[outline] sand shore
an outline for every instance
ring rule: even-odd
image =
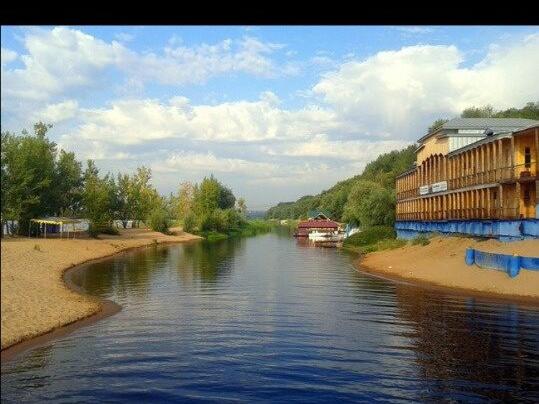
[[[467,266],[464,259],[466,247],[471,247],[487,252],[494,252],[534,257],[539,257],[539,240],[529,240],[507,243],[503,243],[496,240],[477,241],[469,238],[449,237],[435,237],[430,240],[430,244],[423,246],[409,244],[398,249],[370,253],[357,260],[355,264],[358,269],[388,277],[445,287],[457,290],[482,293],[504,297],[512,297],[535,301],[539,302],[539,271],[522,270],[516,278],[511,278],[506,274],[500,271],[479,268],[475,265]]]
[[[100,240],[87,238],[79,239],[52,239],[6,238],[1,241],[1,346],[2,350],[15,344],[46,333],[99,312],[104,304],[96,298],[80,294],[68,288],[63,279],[64,272],[70,268],[92,260],[112,255],[130,249],[155,244],[185,242],[201,238],[181,231],[181,229],[170,229],[176,234],[166,235],[145,229],[128,229],[121,231],[119,236],[100,236]]]

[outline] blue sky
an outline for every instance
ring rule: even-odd
[[[80,159],[93,158],[103,171],[129,171],[142,164],[152,168],[154,183],[163,194],[176,190],[181,181],[199,181],[211,172],[232,188],[236,195],[245,197],[250,208],[259,209],[304,195],[317,193],[342,179],[358,174],[366,163],[380,154],[412,143],[436,117],[455,117],[465,106],[491,104],[499,108],[524,105],[527,101],[538,101],[539,27],[379,27],[281,26],[257,27],[235,26],[213,27],[128,27],[76,26],[72,27],[2,27],[2,130],[20,131],[38,120],[54,123],[50,136],[63,148],[76,152]]]

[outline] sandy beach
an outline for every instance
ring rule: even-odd
[[[70,268],[92,260],[112,255],[121,251],[153,244],[185,242],[201,238],[184,232],[179,229],[171,229],[174,235],[166,235],[145,229],[122,229],[119,236],[102,236],[98,239],[85,238],[79,239],[62,239],[10,238],[2,239],[1,246],[1,348],[4,349],[17,343],[46,333],[57,328],[92,315],[100,311],[103,303],[96,298],[80,294],[69,289],[63,279],[64,272]]]
[[[526,240],[508,243],[503,243],[496,240],[477,241],[470,238],[448,237],[435,237],[430,240],[430,244],[425,246],[409,244],[397,249],[370,253],[357,260],[355,264],[358,269],[388,277],[423,283],[455,289],[508,297],[512,296],[520,298],[539,300],[539,271],[522,270],[516,278],[511,278],[504,272],[480,268],[476,265],[467,266],[464,259],[466,247],[472,247],[482,251],[535,257],[539,257],[539,240]]]

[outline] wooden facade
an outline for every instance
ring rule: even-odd
[[[397,203],[397,220],[419,220],[424,221],[461,219],[513,219],[536,218],[539,202],[539,124],[516,132],[490,136],[451,152],[446,152],[441,145],[437,145],[436,150],[427,156],[424,150],[434,150],[430,147],[419,147],[416,167],[400,175],[396,180]]]

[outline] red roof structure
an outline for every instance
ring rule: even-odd
[[[306,221],[300,222],[298,225],[298,229],[317,228],[332,229],[336,229],[340,226],[336,222],[329,220],[308,220]]]

